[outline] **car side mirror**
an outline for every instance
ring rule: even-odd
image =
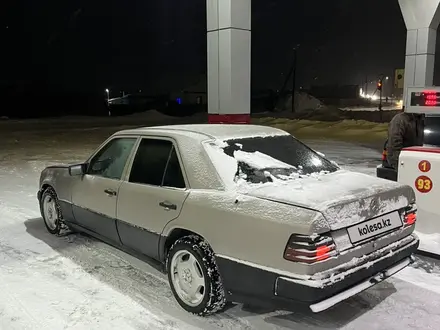
[[[84,175],[86,171],[86,168],[87,164],[77,164],[69,166],[69,175],[72,176],[77,176]]]

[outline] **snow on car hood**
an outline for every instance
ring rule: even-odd
[[[415,200],[415,196],[411,187],[387,180],[380,179],[366,174],[341,170],[331,173],[316,173],[306,176],[293,176],[287,180],[278,180],[274,177],[274,182],[254,184],[236,176],[238,161],[243,161],[257,168],[281,167],[290,166],[264,154],[258,153],[248,153],[241,151],[236,151],[233,158],[227,155],[221,149],[227,145],[224,141],[211,141],[206,149],[227,189],[236,191],[237,193],[315,210],[323,214],[327,221],[330,229],[335,230],[346,227],[407,206]]]
[[[259,184],[251,184],[242,179],[237,182],[237,192],[243,194],[311,209],[322,212],[332,230],[343,228],[404,207],[415,200],[414,193],[410,187],[364,174],[342,170],[328,174],[318,174],[296,179]]]

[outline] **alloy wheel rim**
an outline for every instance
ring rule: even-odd
[[[58,217],[57,214],[55,200],[50,196],[45,196],[43,203],[43,208],[44,216],[46,223],[51,230],[55,230],[57,226]]]
[[[175,253],[171,261],[171,265],[170,269],[172,282],[175,290],[180,299],[189,306],[194,307],[198,306],[203,301],[205,294],[205,277],[198,261],[192,253],[186,250],[182,250]]]

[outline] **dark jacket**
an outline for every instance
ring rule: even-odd
[[[392,168],[398,169],[398,162],[400,153],[403,148],[414,146],[419,146],[423,145],[424,117],[425,116],[417,114],[403,112],[394,116],[389,125],[388,133],[387,154],[388,162]]]

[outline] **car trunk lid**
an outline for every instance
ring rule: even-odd
[[[323,214],[331,230],[336,230],[354,225],[379,216],[404,208],[415,200],[414,192],[411,187],[394,182],[359,173],[340,170],[329,174],[322,174],[296,179],[260,184],[239,183],[239,192],[252,196],[315,210]]]

